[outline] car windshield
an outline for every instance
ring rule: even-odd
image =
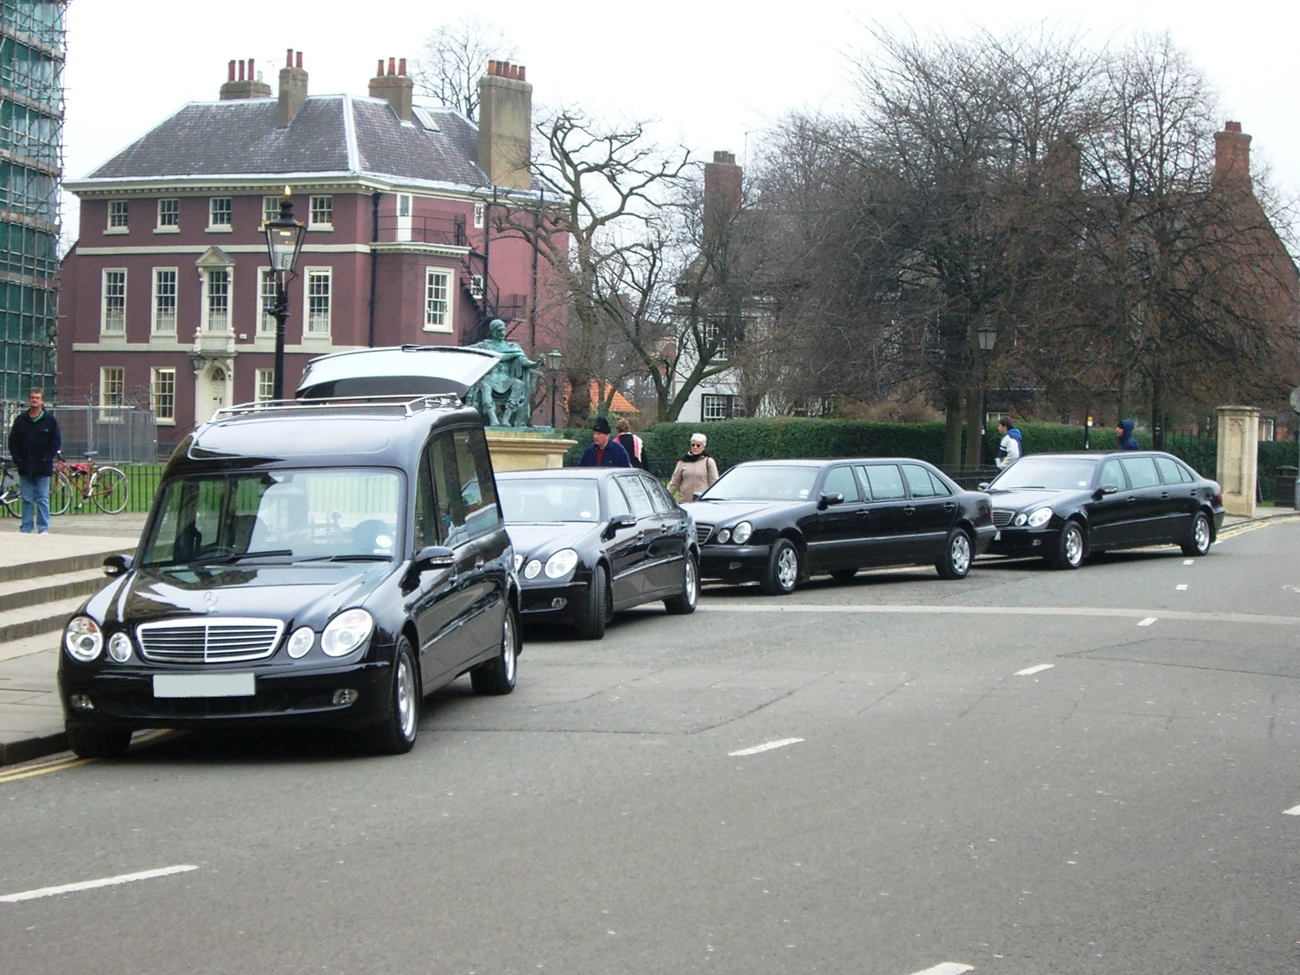
[[[390,561],[396,556],[402,480],[397,472],[385,469],[310,469],[257,473],[237,472],[219,476],[181,478],[164,483],[156,503],[157,516],[140,564],[147,566],[253,563],[260,559],[274,561]]]
[[[1098,462],[1092,459],[1060,458],[1044,456],[1031,457],[1021,459],[1005,470],[990,484],[989,490],[1043,489],[1048,490],[1080,490],[1090,487]]]
[[[527,524],[581,522],[595,522],[599,520],[600,509],[596,481],[585,479],[536,478],[532,479],[503,479],[497,482],[498,495],[507,524]]]
[[[704,500],[719,501],[737,500],[750,501],[800,501],[809,499],[819,469],[814,467],[757,464],[735,466],[720,477],[702,496]]]

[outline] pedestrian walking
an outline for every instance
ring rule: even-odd
[[[687,452],[677,463],[668,486],[669,492],[677,496],[679,500],[687,502],[693,500],[696,494],[703,492],[719,478],[716,461],[707,452],[707,438],[705,434],[696,432],[692,435]]]
[[[61,435],[55,416],[44,407],[43,389],[32,388],[28,397],[28,410],[16,417],[10,431],[8,443],[9,451],[19,475],[19,483],[22,501],[21,533],[31,533],[34,529],[40,534],[48,533],[50,524],[49,491],[56,457],[61,447]]]
[[[1001,439],[995,460],[996,466],[1000,469],[1004,469],[1015,463],[1023,455],[1022,438],[1021,431],[1013,425],[1009,419],[1003,418],[998,421],[998,427]]]
[[[1133,432],[1135,421],[1131,419],[1121,419],[1116,428],[1116,432],[1118,443],[1118,449],[1123,450],[1141,450],[1140,445],[1134,437]]]
[[[631,466],[649,471],[649,466],[642,438],[631,432],[630,422],[625,419],[620,419],[615,426],[616,435],[615,439],[622,445],[629,455]]]
[[[611,439],[611,427],[606,417],[598,417],[593,424],[593,443],[586,448],[579,462],[580,467],[632,467],[627,452],[619,442]]]

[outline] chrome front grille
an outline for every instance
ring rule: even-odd
[[[1009,525],[1014,517],[1016,511],[996,508],[993,511],[993,522],[994,526],[1000,528]]]
[[[696,535],[698,544],[704,544],[712,534],[715,526],[708,524],[696,523]]]
[[[143,657],[153,661],[196,664],[248,661],[269,657],[277,647],[284,628],[283,621],[256,618],[196,618],[145,623],[137,627],[136,635]]]

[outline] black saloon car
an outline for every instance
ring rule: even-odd
[[[968,573],[972,559],[986,549],[994,534],[988,495],[963,490],[932,465],[916,459],[866,459],[759,461],[741,463],[727,470],[697,501],[684,505],[694,518],[701,547],[701,575],[708,579],[760,582],[766,594],[788,594],[812,574],[829,573],[840,579],[851,578],[860,568],[933,563],[943,578],[960,579]]]
[[[1010,556],[1041,556],[1058,569],[1076,569],[1088,555],[1115,549],[1170,544],[1179,545],[1186,556],[1206,555],[1216,537],[1224,516],[1220,485],[1197,474],[1181,460],[1160,451],[1122,451],[1118,452],[1027,455],[999,474],[987,487],[994,504],[994,522],[999,532],[990,549],[991,554]]]
[[[521,611],[524,619],[572,624],[585,638],[600,639],[613,612],[662,599],[669,614],[692,614],[699,596],[698,548],[691,519],[652,476],[635,469],[569,468],[501,473],[497,480],[499,496],[514,549],[521,590]]]
[[[478,694],[505,694],[514,688],[520,642],[513,554],[498,504],[482,419],[452,392],[408,397],[368,397],[359,388],[346,400],[318,394],[310,404],[251,404],[220,411],[181,443],[170,458],[137,552],[105,563],[113,581],[89,598],[65,628],[59,662],[59,687],[70,745],[80,756],[109,756],[126,751],[134,728],[323,725],[360,729],[376,751],[399,753],[413,747],[423,696],[467,671]],[[486,372],[496,360],[489,354],[476,363],[456,351],[375,350],[378,359],[407,356],[409,369],[437,373],[440,355],[471,374]],[[343,352],[349,375],[364,374],[377,360]],[[322,373],[336,369],[324,356]]]

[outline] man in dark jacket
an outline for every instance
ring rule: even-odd
[[[1118,449],[1123,450],[1141,450],[1140,445],[1134,437],[1133,432],[1135,422],[1131,419],[1124,419],[1119,421],[1116,430],[1118,442]]]
[[[629,456],[621,444],[616,440],[611,440],[612,430],[606,417],[598,417],[593,424],[593,443],[585,449],[578,466],[587,467],[631,467]]]
[[[49,494],[55,459],[61,447],[61,436],[57,422],[52,413],[44,409],[43,390],[35,388],[30,391],[28,399],[29,409],[15,419],[8,440],[9,451],[19,475],[19,482],[22,498],[22,516],[20,532],[31,533],[34,527],[40,533],[48,533],[50,523]]]

